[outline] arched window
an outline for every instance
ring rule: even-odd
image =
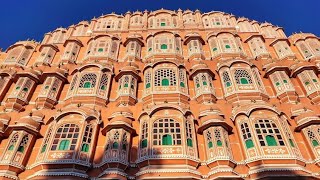
[[[155,86],[175,86],[176,84],[176,74],[174,70],[172,69],[157,69],[155,73]]]
[[[107,90],[108,82],[108,78],[107,74],[103,74],[101,80],[100,79],[100,83],[99,87],[100,91],[106,91]]]
[[[250,76],[248,71],[243,69],[236,69],[234,74],[235,78],[237,84],[252,84],[252,81],[251,76]]]
[[[28,135],[25,135],[22,139],[19,146],[17,151],[23,153],[25,150],[27,146],[29,139]]]
[[[75,88],[78,78],[78,74],[77,74],[74,76],[69,88],[68,95],[71,95],[73,91]]]
[[[213,148],[212,135],[210,131],[207,131],[206,135],[207,143],[209,149],[212,148]]]
[[[58,147],[58,150],[75,150],[75,149],[79,135],[79,129],[78,125],[74,124],[62,124],[57,130],[56,134],[55,134],[51,149],[52,150],[57,150]]]
[[[254,143],[253,142],[251,133],[249,127],[247,123],[243,123],[240,125],[241,131],[245,145],[247,149],[254,147]]]
[[[112,149],[116,149],[115,150],[119,148],[119,145],[120,133],[117,131],[116,130],[113,136],[113,137]]]
[[[92,140],[93,129],[92,124],[91,126],[90,124],[86,126],[85,131],[83,137],[81,149],[82,152],[89,152],[90,145]]]
[[[185,71],[183,69],[179,69],[179,75],[180,83],[180,87],[184,88],[185,86]]]
[[[222,145],[222,141],[221,136],[220,129],[215,128],[217,129],[214,130],[216,141],[216,145],[217,147],[221,147]]]
[[[88,73],[88,74],[83,75],[81,79],[80,78],[79,88],[91,88],[95,87],[97,78],[97,75],[92,73]]]
[[[127,133],[124,133],[122,139],[122,150],[126,151],[127,150],[128,142],[127,137]]]
[[[222,75],[223,76],[223,80],[226,87],[230,87],[232,85],[229,75],[227,71],[224,71]]]
[[[176,121],[172,119],[166,119],[168,118],[164,119],[160,119],[154,122],[153,127],[153,145],[180,145],[182,144],[181,139],[181,129],[180,124]]]
[[[188,120],[186,120],[186,131],[187,145],[189,147],[193,147],[193,137],[192,132],[193,130],[191,122]]]
[[[310,138],[311,143],[313,146],[314,147],[320,146],[319,145],[319,143],[315,135],[311,129],[308,129],[307,133],[308,135],[309,140]]]
[[[52,128],[50,128],[48,132],[44,141],[43,142],[42,148],[41,149],[41,153],[44,153],[45,152],[47,147],[52,134]]]
[[[145,88],[147,89],[151,87],[151,73],[150,72],[146,72],[145,77]]]
[[[19,137],[18,133],[15,133],[12,137],[10,142],[8,146],[8,151],[10,151],[14,150],[14,149]]]
[[[145,121],[142,126],[141,141],[141,148],[146,148],[148,145],[148,139],[147,141],[148,137],[148,125]]]
[[[279,130],[274,122],[270,120],[262,119],[264,120],[258,120],[255,124],[255,129],[261,146],[284,146],[284,142],[282,138],[282,136]]]

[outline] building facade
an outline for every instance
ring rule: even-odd
[[[318,37],[309,33],[298,33],[287,37],[282,28],[266,23],[262,23],[221,12],[175,11],[161,9],[153,12],[128,12],[124,15],[109,14],[65,28],[59,28],[44,35],[42,42],[28,41],[19,41],[0,54],[0,179],[29,179],[33,180],[60,179],[214,179],[222,178],[239,179],[259,179],[277,177],[300,177],[318,179],[320,168],[320,85],[319,81],[320,55],[320,42]]]

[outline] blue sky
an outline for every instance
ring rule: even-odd
[[[145,10],[155,10],[161,8],[176,10],[180,8],[184,10],[188,9],[193,10],[198,9],[203,12],[207,12],[212,10],[225,12],[234,14],[238,17],[245,17],[262,22],[266,21],[279,26],[284,27],[286,34],[289,35],[295,32],[310,32],[320,36],[320,0],[227,0],[183,0],[185,1],[165,0],[109,0],[43,0],[2,0],[0,14],[0,48],[6,49],[9,46],[19,40],[34,39],[38,41],[42,40],[44,34],[59,27],[67,27],[72,24],[75,24],[82,20],[89,20],[95,16],[97,17],[103,14],[107,14],[113,12],[120,14],[128,11]]]

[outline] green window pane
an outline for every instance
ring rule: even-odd
[[[28,90],[28,88],[23,88],[23,91],[27,92]]]
[[[211,50],[215,51],[219,50],[215,47]]]
[[[48,89],[49,87],[50,86],[45,86],[45,89]]]
[[[231,82],[227,81],[229,82],[226,82],[226,87],[230,87],[231,86]]]
[[[150,88],[151,84],[149,83],[147,83],[146,86],[146,88]]]
[[[228,45],[225,45],[226,50],[227,49],[230,49],[231,47],[231,46],[227,44]]]
[[[293,147],[295,147],[294,143],[292,139],[289,139],[290,145]]]
[[[119,85],[119,89],[123,88],[121,87],[123,86]]]
[[[310,83],[311,82],[307,81],[306,80],[305,85],[309,85]]]
[[[143,139],[145,140],[142,140],[141,145],[142,148],[146,148],[147,146],[147,139]]]
[[[92,86],[91,87],[91,82],[85,82],[84,84],[84,88],[91,88]]]
[[[203,81],[203,85],[206,86],[207,84],[207,82],[205,81]]]
[[[68,150],[69,148],[70,141],[68,140],[62,140],[59,145],[59,146],[58,150]]]
[[[273,136],[269,135],[266,136],[267,145],[270,146],[277,146],[277,144],[276,140]]]
[[[193,147],[192,139],[187,139],[187,146],[189,147]]]
[[[159,25],[163,26],[166,26],[166,23],[163,22]]]
[[[43,145],[42,150],[41,148],[41,153],[45,152],[46,150],[47,144]]]
[[[249,139],[245,141],[246,148],[248,149],[254,147],[254,144],[252,140],[250,139]]]
[[[319,145],[318,141],[317,140],[313,140],[312,143],[313,146],[315,147]]]
[[[99,52],[103,52],[103,48],[99,48],[98,51]]]
[[[127,83],[123,85],[125,86],[123,87],[128,87],[128,83]]]
[[[172,145],[172,136],[170,135],[166,135],[168,134],[162,136],[162,145]]]
[[[313,82],[317,82],[317,80],[315,79],[313,79]]]
[[[162,44],[161,47],[161,49],[167,49],[167,45],[166,44]]]
[[[81,150],[83,152],[89,152],[89,145],[87,144],[83,144]]]
[[[216,25],[220,25],[220,22],[217,22]]]
[[[127,149],[126,146],[127,148],[126,144],[123,144],[122,146],[122,150],[126,150]]]
[[[249,83],[247,79],[245,78],[241,78],[240,81],[241,84],[248,84]]]
[[[198,84],[197,82],[196,87],[199,88],[200,86],[199,82]]]
[[[167,79],[162,79],[161,84],[163,86],[169,86],[169,80]]]
[[[149,48],[148,50],[149,52],[152,51],[152,48]]]
[[[10,151],[14,149],[14,145],[10,145],[8,149]]]
[[[186,87],[185,86],[184,82],[180,82],[180,86],[182,87]]]
[[[118,149],[119,145],[117,142],[114,142],[112,146],[112,149]]]
[[[219,139],[217,142],[217,146],[220,147],[222,146],[222,143]]]
[[[20,88],[20,86],[16,87],[16,90],[19,90]]]
[[[280,83],[278,82],[276,82],[276,86],[280,86]]]
[[[283,80],[283,83],[288,83],[287,80]]]
[[[23,146],[19,146],[18,151],[19,152],[23,153],[24,151],[24,147]]]
[[[102,85],[100,89],[102,90],[106,90],[106,86],[104,85]]]
[[[51,90],[55,92],[56,90],[56,88],[54,88]]]
[[[213,143],[211,141],[208,143],[208,147],[211,148],[213,147]]]

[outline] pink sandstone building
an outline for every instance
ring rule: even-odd
[[[108,14],[64,28],[59,28],[44,35],[42,42],[28,41],[18,41],[0,54],[0,179],[12,180],[81,179],[212,179],[288,179],[293,178],[320,179],[320,83],[318,78],[320,71],[320,42],[318,37],[309,33],[298,33],[287,37],[282,28],[268,23],[262,23],[221,12],[175,11],[161,9],[153,12],[128,12],[124,15]]]

